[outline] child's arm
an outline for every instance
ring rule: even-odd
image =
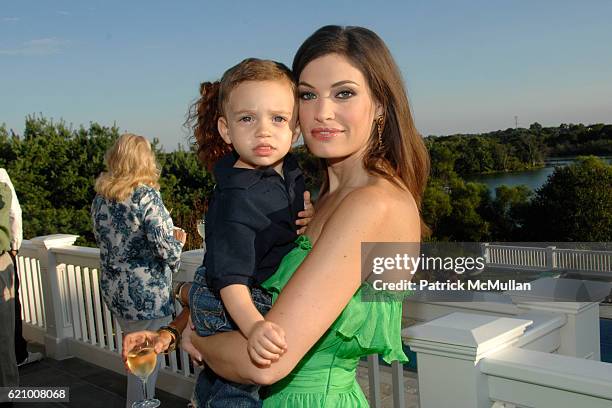
[[[238,284],[233,284],[225,287],[220,290],[221,299],[226,309],[231,317],[237,325],[244,336],[248,338],[250,332],[257,321],[264,320],[264,318],[256,308],[252,301],[249,289],[246,285]]]
[[[227,311],[239,328],[244,337],[248,339],[247,348],[250,356],[254,362],[262,365],[269,364],[269,361],[274,361],[278,360],[286,348],[285,335],[284,331],[277,325],[264,319],[253,303],[249,289],[246,285],[236,284],[232,284],[221,289],[220,296]]]

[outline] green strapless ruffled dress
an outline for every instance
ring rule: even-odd
[[[380,354],[387,363],[396,360],[406,363],[408,360],[402,349],[401,332],[402,302],[396,297],[374,290],[369,283],[364,283],[353,296],[338,318],[289,375],[266,389],[262,395],[264,408],[281,407],[303,407],[307,408],[326,407],[367,407],[368,403],[356,379],[356,370],[360,358],[370,354]],[[298,245],[284,257],[276,273],[261,285],[272,293],[273,304],[284,286],[312,248],[312,244],[306,236],[300,236],[296,241]],[[362,301],[363,293],[376,297],[376,301]]]

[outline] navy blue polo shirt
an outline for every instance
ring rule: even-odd
[[[304,177],[295,158],[290,153],[283,159],[283,178],[273,168],[255,169],[233,168],[238,156],[234,153],[230,153],[222,158],[213,168],[216,184],[210,201],[206,218],[206,253],[204,257],[207,284],[214,292],[232,284],[241,284],[251,287],[257,287],[275,272],[283,257],[294,247],[298,229],[295,223],[298,212],[303,210]]]

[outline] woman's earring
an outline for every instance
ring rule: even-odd
[[[382,150],[383,148],[383,142],[382,137],[384,126],[384,115],[382,115],[377,118],[376,122],[378,135],[378,148]]]

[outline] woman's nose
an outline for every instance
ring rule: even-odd
[[[329,98],[323,97],[318,99],[315,103],[316,103],[315,112],[315,119],[320,122],[324,122],[329,120],[334,119],[333,105]]]

